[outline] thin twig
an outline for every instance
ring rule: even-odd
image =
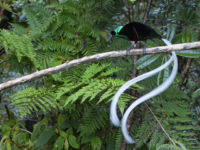
[[[146,9],[143,22],[145,24],[147,22],[150,10],[152,2],[152,0],[148,0],[147,8]]]
[[[32,132],[29,131],[25,129],[21,128],[19,128],[20,130],[28,133],[31,135],[32,135]]]
[[[4,8],[1,8],[0,13],[0,18],[3,16]]]
[[[5,107],[6,113],[8,117],[9,121],[11,117],[10,116],[10,112],[7,106],[8,105],[3,106]]]
[[[182,78],[179,83],[178,86],[178,88],[182,88],[180,87],[182,86],[186,76],[187,72],[188,72],[191,65],[192,60],[193,59],[189,58],[188,57],[186,65],[182,73],[181,74]]]
[[[161,128],[170,141],[172,142],[175,147],[176,145],[176,144],[173,140],[169,135],[165,129],[164,128],[160,121],[159,121],[157,117],[151,109],[146,102],[144,102],[146,106],[149,110],[155,119],[158,123]]]
[[[6,61],[4,60],[0,60],[0,64]]]
[[[0,51],[0,56],[6,52],[4,51],[6,50],[2,49]]]

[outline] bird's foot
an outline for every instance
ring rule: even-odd
[[[127,55],[131,54],[130,53],[130,51],[131,49],[136,47],[136,45],[134,41],[131,41],[131,45],[128,47],[127,51]]]
[[[132,48],[132,44],[126,51],[126,55],[130,55],[130,51]]]
[[[146,45],[144,45],[143,52],[143,54],[146,54],[146,47],[147,49]]]

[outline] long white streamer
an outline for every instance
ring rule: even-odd
[[[112,123],[116,126],[120,126],[120,121],[118,116],[117,115],[117,103],[121,94],[132,85],[140,81],[150,77],[156,74],[164,69],[170,65],[173,60],[174,64],[173,69],[169,78],[163,82],[160,86],[156,88],[152,91],[146,94],[132,103],[126,111],[122,119],[122,124],[121,124],[124,137],[128,143],[134,143],[134,141],[130,136],[127,129],[126,125],[128,117],[130,113],[135,107],[151,98],[156,96],[163,92],[164,91],[171,85],[175,78],[177,73],[178,67],[178,61],[175,52],[172,52],[172,56],[171,57],[166,63],[155,69],[142,75],[135,78],[125,83],[125,84],[121,86],[115,95],[111,103],[110,112],[110,118]],[[171,44],[168,40],[164,39],[162,39],[166,44],[167,45],[171,45]]]

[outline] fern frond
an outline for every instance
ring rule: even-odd
[[[105,128],[106,124],[108,120],[108,112],[104,111],[104,108],[101,108],[101,107],[97,109],[98,108],[94,109],[88,108],[86,107],[83,113],[82,119],[80,120],[81,122],[80,127],[79,125],[78,131],[80,132],[80,136],[82,137],[90,135],[96,132],[96,131],[102,129],[100,128]]]
[[[120,150],[121,148],[121,142],[122,144],[123,137],[122,133],[120,129],[119,128],[115,135],[115,148],[116,150]]]
[[[33,3],[31,4],[25,8],[26,18],[27,16],[27,21],[29,25],[30,29],[30,34],[33,39],[36,39],[41,36],[42,32],[46,30],[53,21],[54,19],[53,11],[51,9],[47,9],[49,8],[43,6],[42,4]]]
[[[146,139],[147,141],[149,137],[150,138],[152,131],[153,129],[154,131],[155,123],[156,122],[152,121],[153,118],[149,115],[151,114],[146,113],[144,120],[140,125],[139,128],[137,132],[136,139],[137,145],[138,147],[142,146],[143,143],[146,143]],[[148,129],[147,127],[148,125]]]
[[[31,39],[26,35],[19,36],[13,32],[6,30],[1,30],[1,34],[0,41],[2,45],[3,45],[5,49],[8,54],[12,54],[16,55],[17,58],[19,62],[21,61],[22,57],[26,57],[30,59],[34,65],[35,64],[37,67],[37,62],[35,57],[36,55],[35,51],[34,50],[32,42],[31,44]]]
[[[11,10],[11,5],[10,5],[4,1],[2,1],[4,2],[0,1],[0,7],[6,9],[8,11],[13,13],[12,8]]]
[[[33,88],[27,88],[27,89],[20,91],[19,91],[11,96],[12,103],[10,104],[16,106],[18,111],[19,111],[20,116],[25,116],[34,112],[37,112],[41,110],[43,113],[49,111],[53,109],[57,109],[60,108],[60,107],[56,101],[53,93],[45,89],[40,88],[40,89],[37,90]]]

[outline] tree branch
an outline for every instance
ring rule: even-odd
[[[147,22],[150,10],[152,2],[152,0],[148,0],[147,6],[144,17],[143,23],[145,24]]]
[[[111,51],[112,52],[101,53],[90,56],[86,56],[79,59],[71,60],[73,61],[66,62],[60,65],[35,72],[31,74],[20,77],[16,79],[5,82],[0,84],[0,91],[7,88],[29,81],[48,75],[56,73],[76,66],[90,62],[94,62],[100,60],[110,58],[127,56],[136,55],[140,55],[144,54],[143,51],[143,49],[133,49],[129,51],[125,50]],[[192,43],[176,44],[168,46],[164,46],[151,48],[147,48],[145,54],[168,53],[167,52],[175,51],[186,50],[194,48],[200,48],[200,42],[194,42]]]

